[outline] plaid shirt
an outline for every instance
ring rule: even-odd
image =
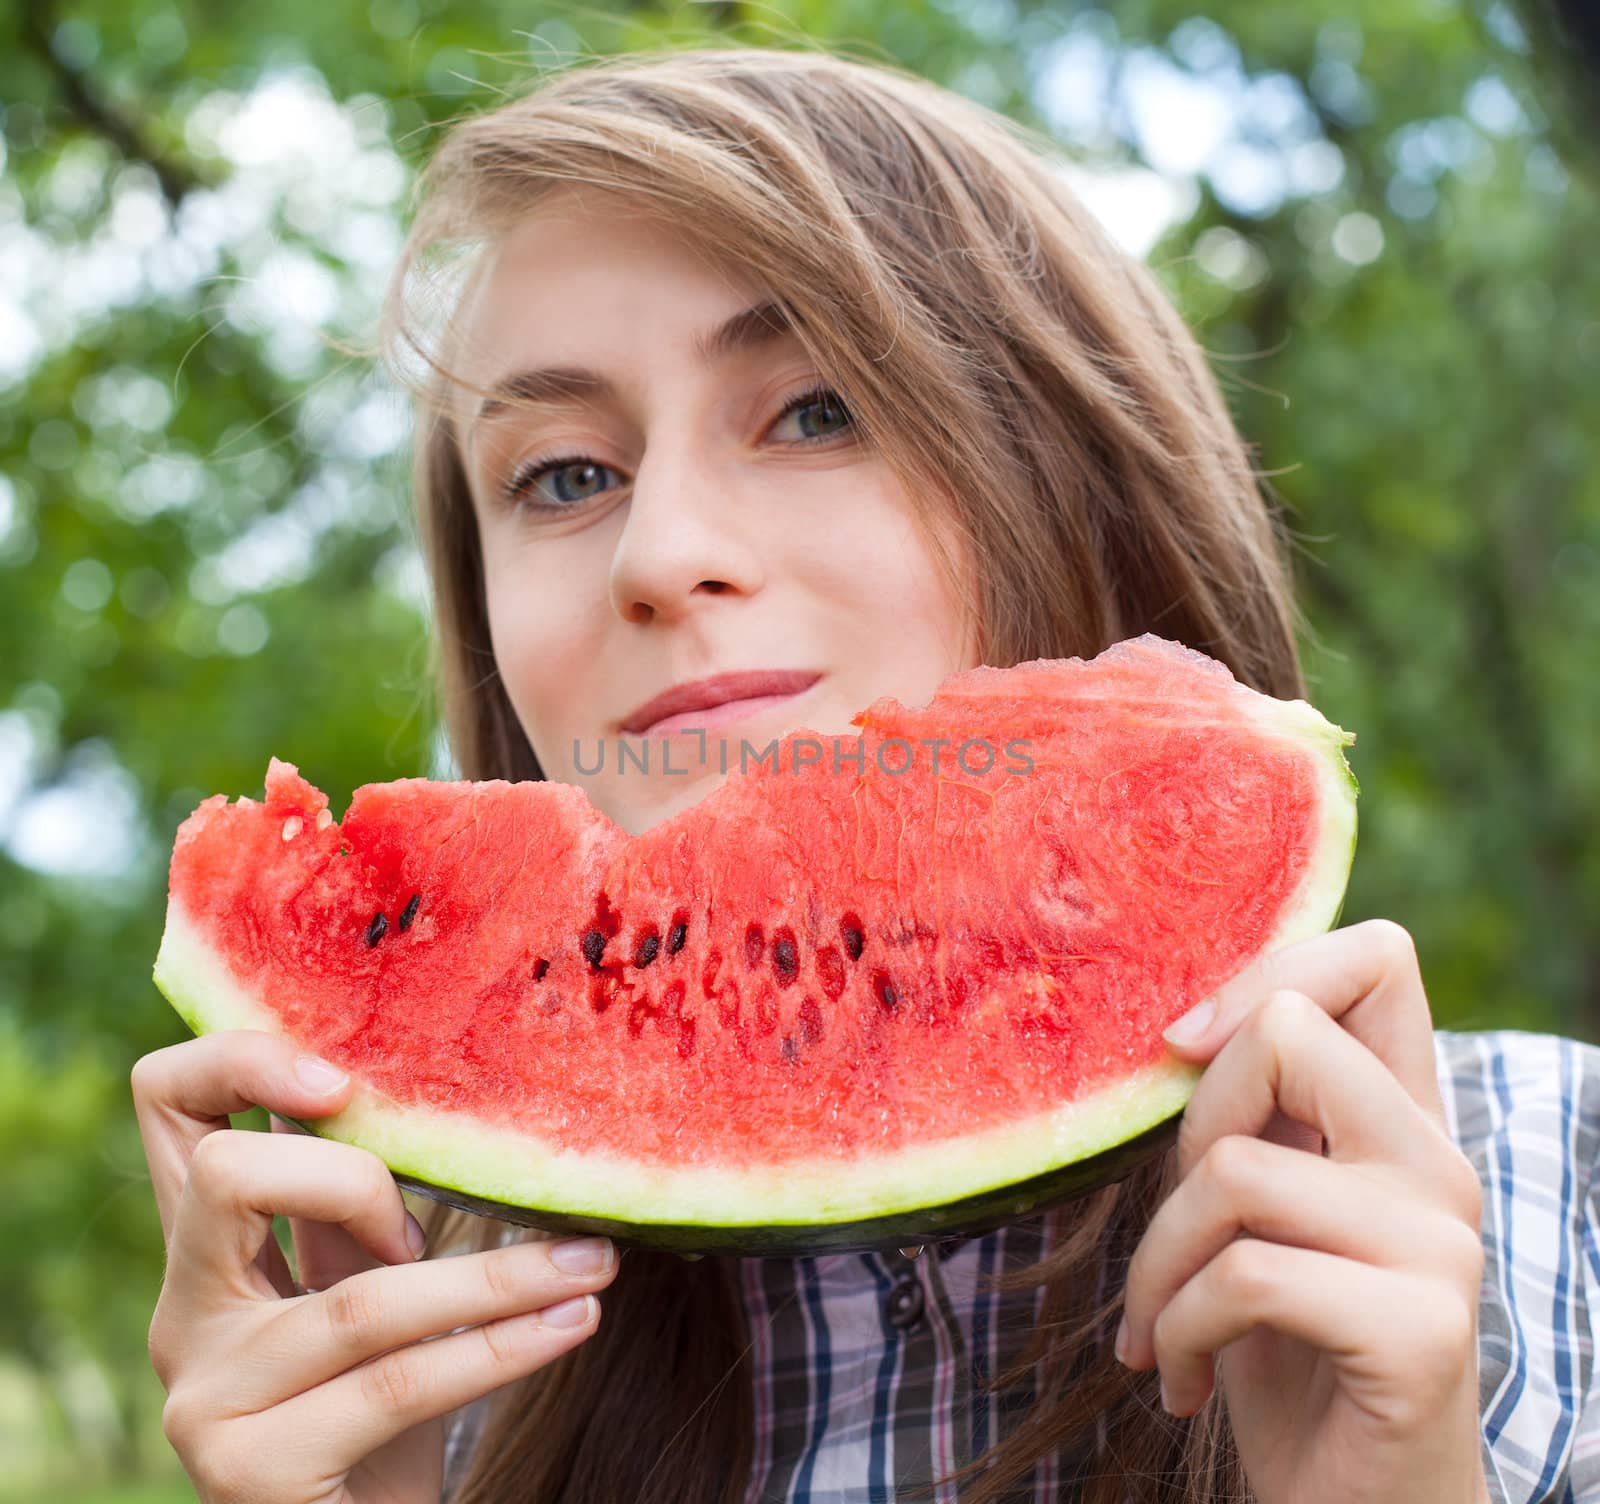
[[[949,1472],[1013,1431],[1032,1399],[1031,1384],[1000,1395],[985,1395],[979,1380],[1013,1363],[1037,1317],[1039,1292],[983,1293],[978,1278],[1035,1261],[1046,1250],[1049,1216],[1009,1224],[987,1236],[929,1246],[920,1259],[873,1253],[740,1261],[741,1282],[754,1345],[757,1459],[747,1504],[889,1504],[901,1489]],[[1483,1182],[1485,1266],[1479,1305],[1481,1439],[1492,1499],[1502,1504],[1600,1504],[1600,1379],[1595,1373],[1592,1323],[1600,1318],[1600,1229],[1595,1166],[1600,1154],[1600,1047],[1557,1036],[1510,1030],[1474,1032],[1435,1031],[1436,1065],[1450,1131]],[[1076,1499],[1087,1458],[1049,1457],[1007,1494],[1007,1504]],[[446,1450],[446,1500],[461,1475],[487,1401],[481,1400],[453,1415]],[[958,1504],[959,1492],[946,1485],[931,1504]]]

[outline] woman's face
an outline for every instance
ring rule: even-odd
[[[566,191],[495,244],[464,305],[467,370],[488,390],[525,376],[510,400],[483,413],[479,396],[463,393],[456,410],[482,543],[489,622],[498,669],[523,730],[548,777],[579,785],[617,824],[635,834],[701,799],[740,765],[741,741],[755,754],[792,729],[855,740],[850,717],[880,695],[922,705],[948,673],[972,665],[958,602],[934,567],[907,496],[886,464],[854,437],[848,412],[828,397],[783,412],[820,380],[795,335],[759,320],[718,351],[701,349],[712,333],[772,292],[709,264],[669,229],[601,193]],[[716,674],[772,671],[799,676],[720,710],[691,712],[657,732],[640,729],[636,714],[662,691]],[[576,368],[598,379],[533,381],[526,374]]]

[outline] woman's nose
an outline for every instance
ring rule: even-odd
[[[761,567],[752,544],[738,525],[737,481],[730,474],[681,448],[675,451],[654,450],[641,462],[624,509],[624,521],[613,552],[610,580],[611,599],[619,615],[630,622],[677,618],[696,607],[703,597],[734,592],[747,594],[760,587]]]

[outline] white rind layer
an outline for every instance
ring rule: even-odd
[[[1302,754],[1311,751],[1318,782],[1320,817],[1318,844],[1265,952],[1272,952],[1329,930],[1339,915],[1352,864],[1357,831],[1357,782],[1343,755],[1343,747],[1354,741],[1354,735],[1334,725],[1305,700],[1284,701],[1248,692],[1241,696],[1249,713],[1262,729],[1286,738]]]
[[[488,1200],[628,1223],[764,1228],[857,1220],[942,1204],[1018,1182],[1127,1142],[1185,1108],[1201,1069],[1166,1055],[1159,1062],[1079,1099],[1006,1126],[847,1160],[831,1157],[743,1167],[709,1164],[662,1166],[559,1147],[534,1135],[394,1101],[359,1081],[347,1108],[314,1124],[318,1135],[367,1148],[399,1173]],[[1263,954],[1326,931],[1336,919],[1352,860],[1355,831],[1355,783],[1339,748],[1353,739],[1305,703],[1249,696],[1249,712],[1268,730],[1315,754],[1322,802],[1320,842],[1298,891]],[[279,1020],[238,982],[173,898],[154,971],[155,983],[196,1033],[249,1028],[283,1036]]]

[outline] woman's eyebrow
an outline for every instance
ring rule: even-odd
[[[513,403],[521,405],[549,405],[578,400],[615,400],[614,385],[596,370],[580,367],[554,367],[516,372],[500,379],[480,406],[473,425],[502,412]],[[740,351],[756,348],[793,332],[803,323],[798,314],[781,300],[767,299],[735,314],[713,330],[696,338],[693,347],[701,364],[712,364]]]

